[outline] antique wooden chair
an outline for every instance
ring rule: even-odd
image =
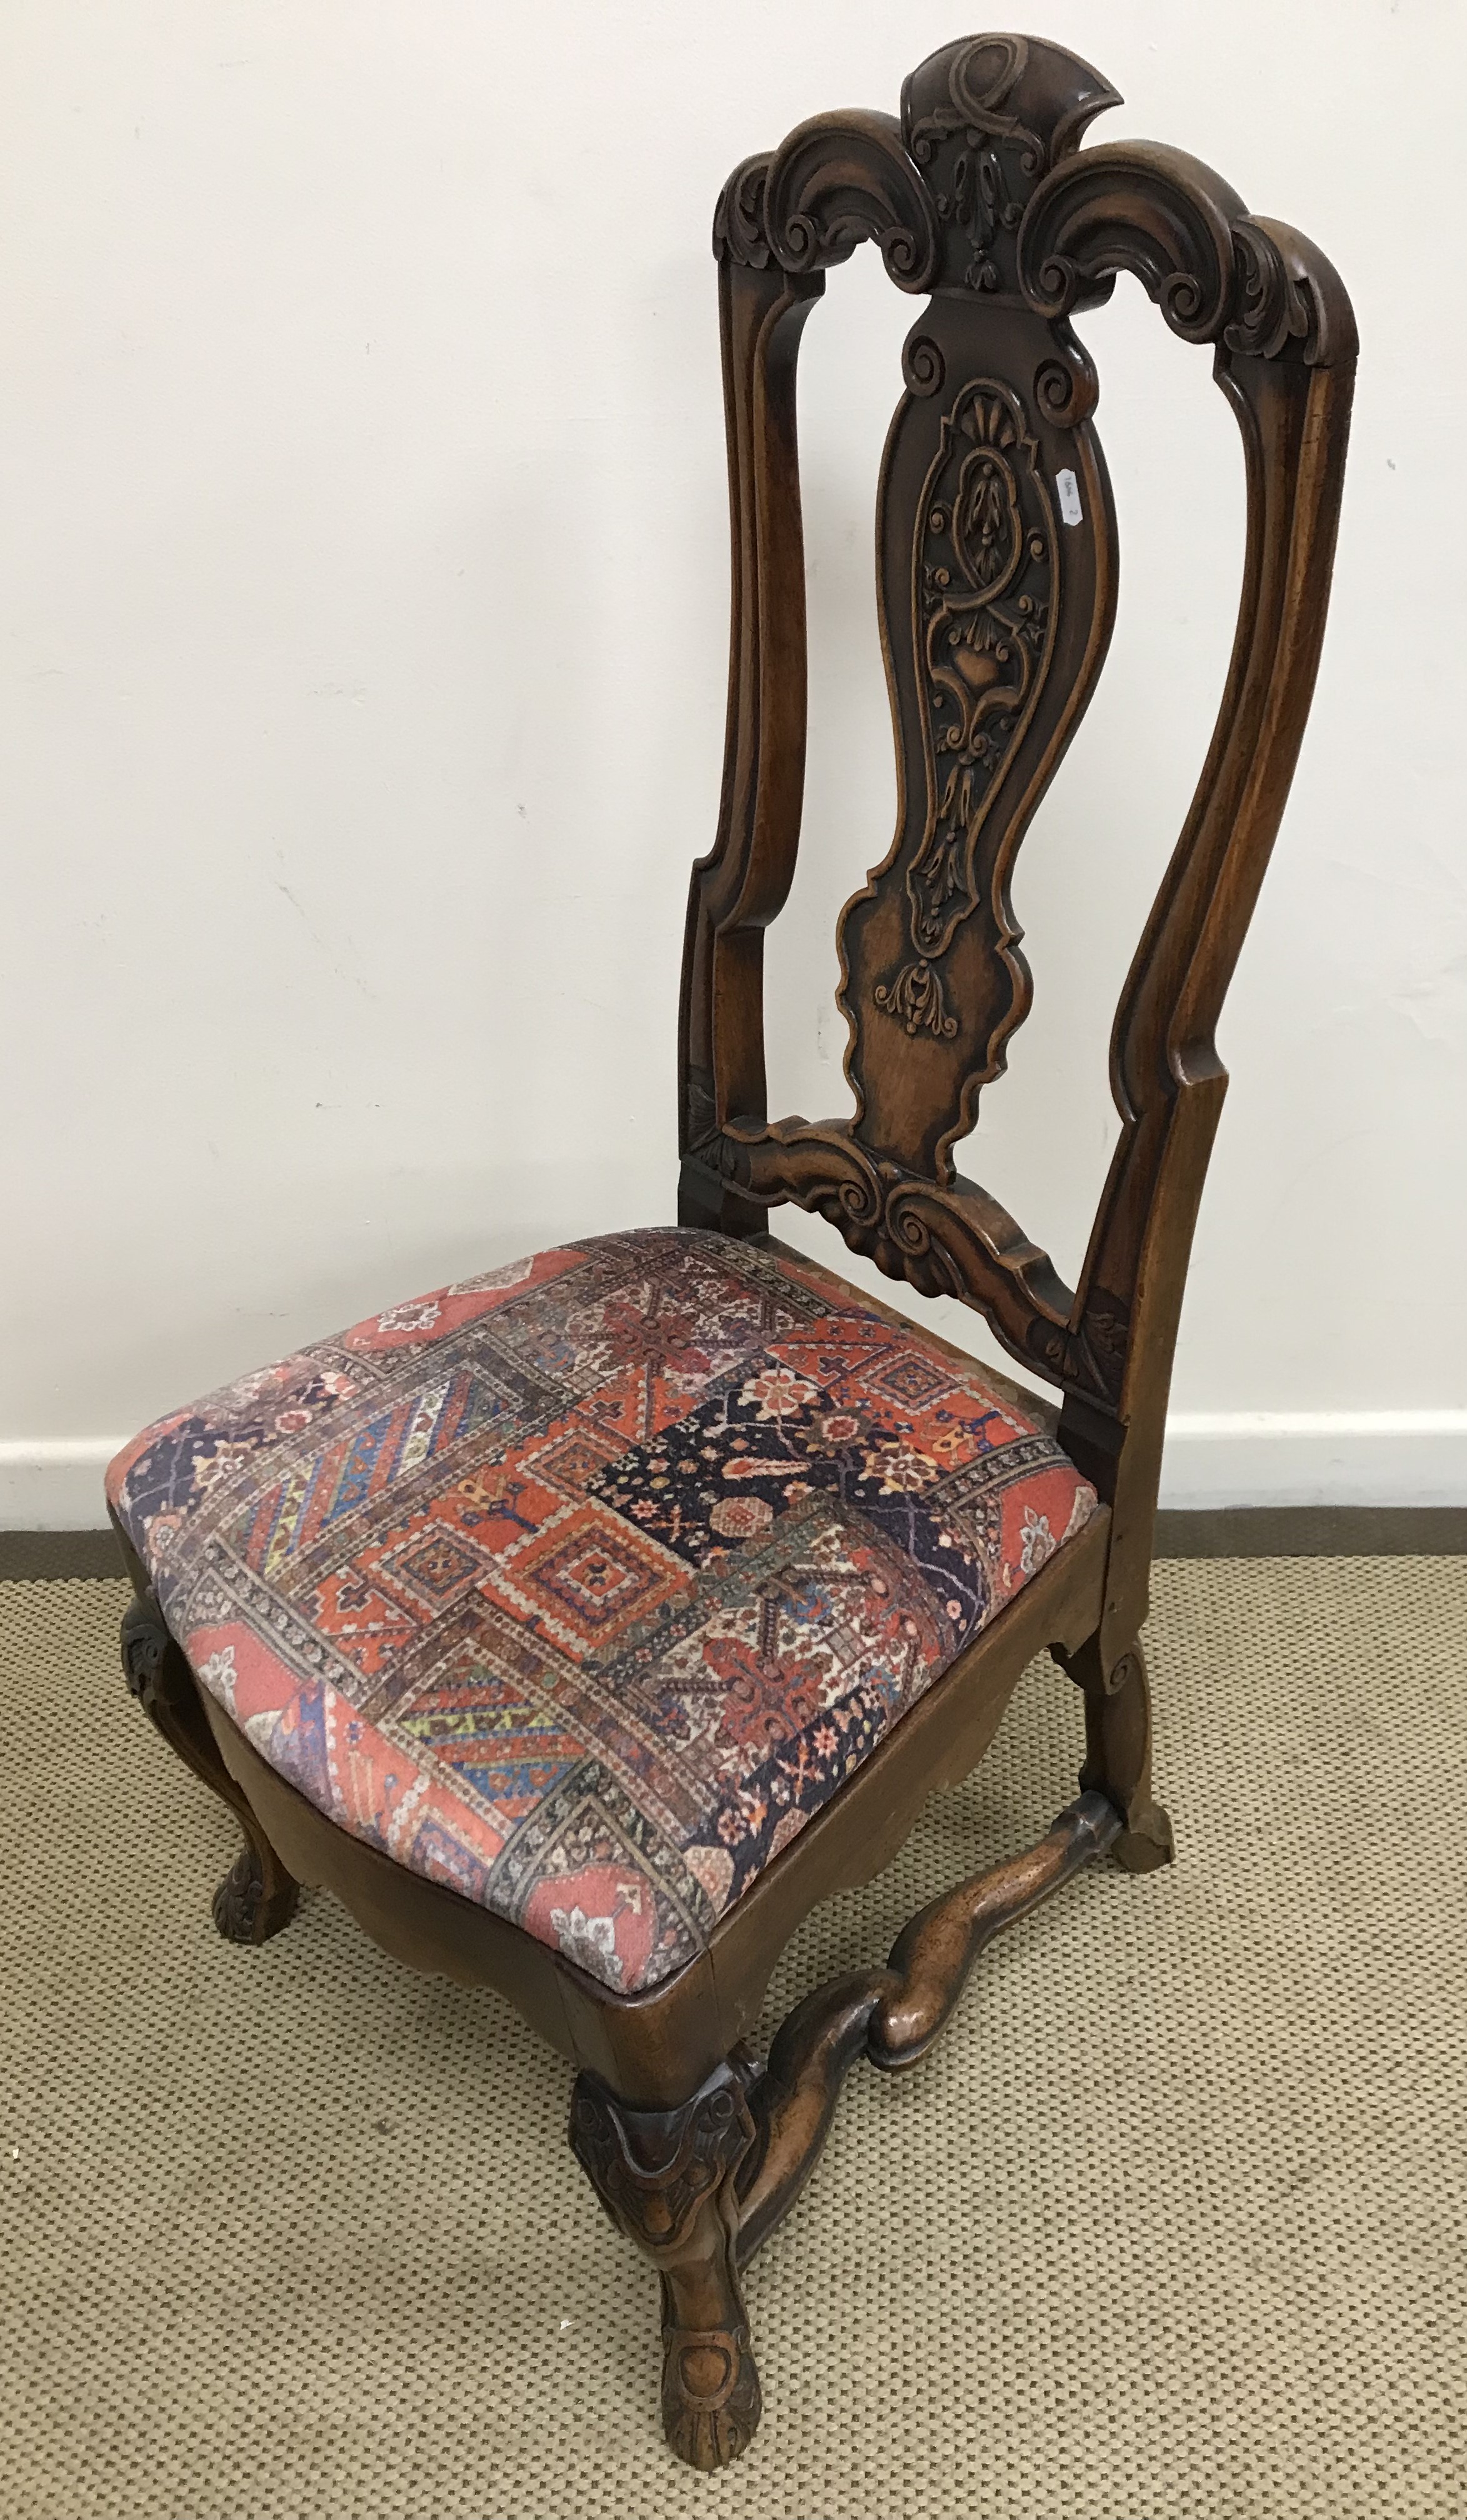
[[[1169,1825],[1151,1795],[1143,1624],[1170,1363],[1194,1220],[1225,1084],[1213,1030],[1280,819],[1312,689],[1329,586],[1356,343],[1349,298],[1326,259],[1191,158],[1154,145],[1077,146],[1115,91],[1068,51],[1008,34],[949,44],[907,80],[900,116],[822,114],[735,171],[716,209],[733,526],[732,683],[721,829],[693,875],[682,1001],[680,1226],[581,1241],[395,1308],[150,1427],[112,1466],[108,1495],[138,1593],[122,1630],[127,1682],[175,1751],[237,1814],[247,1845],[213,1902],[222,1934],[258,1944],[288,1922],[300,1879],[330,1885],[383,1946],[412,1965],[497,1988],[576,2067],[570,2138],[602,2202],[662,2276],[666,2438],[700,2468],[736,2457],[760,2414],[738,2272],[801,2191],[854,2060],[896,2070],[925,2054],[990,1936],[1105,1850],[1138,1872],[1169,1858]],[[1009,895],[1014,853],[1093,689],[1113,624],[1117,543],[1090,361],[1067,319],[1105,300],[1120,270],[1137,274],[1176,335],[1209,345],[1246,447],[1248,528],[1241,613],[1215,740],[1119,1005],[1111,1058],[1122,1128],[1077,1288],[952,1159],[1031,995]],[[761,1019],[761,939],[789,893],[800,827],[804,731],[803,582],[795,425],[797,346],[827,271],[868,238],[919,309],[879,483],[879,596],[900,771],[896,838],[839,925],[853,1117],[767,1121]],[[783,2023],[764,2065],[746,2044],[779,1952],[811,1904],[889,1862],[931,1792],[980,1760],[1024,1665],[1044,1646],[1084,1694],[1081,1791],[1036,1848],[958,1885],[907,1924],[887,1960],[813,1991]],[[1058,1405],[990,1373],[770,1238],[768,1208],[793,1198],[894,1276],[972,1304]]]

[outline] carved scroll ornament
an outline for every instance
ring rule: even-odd
[[[708,1129],[689,1153],[754,1200],[788,1199],[826,1218],[848,1244],[893,1279],[903,1279],[922,1292],[973,1302],[975,1285],[984,1288],[984,1306],[995,1334],[1016,1358],[1110,1410],[1120,1398],[1128,1335],[1128,1310],[1123,1298],[1097,1287],[1080,1322],[1073,1319],[1074,1298],[1044,1250],[1030,1239],[1010,1214],[979,1185],[961,1180],[946,1189],[865,1150],[848,1123],[789,1120],[763,1128]]]
[[[740,287],[818,274],[873,237],[899,287],[932,292],[903,355],[904,388],[884,466],[884,616],[906,777],[920,786],[888,858],[842,914],[842,1003],[850,1024],[851,1121],[766,1123],[746,1012],[758,964],[740,921],[767,918],[787,892],[798,836],[804,719],[788,696],[804,669],[789,617],[762,610],[764,485],[798,538],[798,511],[758,456],[756,363],[745,363],[737,500],[752,501],[736,657],[780,656],[777,723],[750,670],[737,669],[730,707],[740,765],[718,851],[695,881],[685,1075],[708,1077],[711,1114],[685,1104],[684,1145],[692,1164],[760,1205],[791,1197],[831,1218],[850,1244],[922,1288],[954,1293],[984,1311],[1006,1345],[1077,1395],[1123,1417],[1145,1235],[1164,1166],[1171,1110],[1193,1077],[1217,1070],[1210,1034],[1247,910],[1269,848],[1296,755],[1317,649],[1289,626],[1306,578],[1326,588],[1355,334],[1348,297],[1326,258],[1289,227],[1251,214],[1233,188],[1192,157],[1142,142],[1079,149],[1085,123],[1117,97],[1095,70],[1059,48],[1006,35],[975,37],[933,56],[906,82],[900,118],[846,113],[802,124],[778,153],[738,169],[719,205],[716,248]],[[1077,1293],[1000,1207],[953,1173],[950,1155],[1030,1000],[1007,885],[1019,840],[1077,723],[1108,636],[1108,514],[1103,466],[1088,426],[1096,377],[1068,318],[1105,300],[1122,271],[1138,277],[1179,338],[1210,345],[1249,447],[1250,553],[1304,535],[1293,576],[1249,561],[1229,687],[1201,787],[1121,1005],[1112,1062],[1123,1134]],[[1302,418],[1312,378],[1342,370],[1322,474]],[[757,901],[700,927],[700,902],[752,900],[738,869],[758,865]],[[1076,527],[1057,518],[1057,481],[1068,467]],[[912,591],[910,633],[894,593],[904,565]],[[1248,866],[1228,892],[1224,865]]]
[[[903,85],[900,118],[864,110],[821,114],[797,127],[777,152],[745,160],[726,184],[715,213],[714,251],[760,270],[772,259],[791,272],[825,270],[845,260],[865,238],[877,242],[892,280],[912,293],[934,287],[1001,294],[1016,291],[1015,246],[1025,207],[1040,178],[1077,148],[1089,119],[1121,97],[1091,67],[1061,48],[1014,35],[981,35],[951,43],[920,66]]]
[[[1225,350],[1273,360],[1295,352],[1307,367],[1341,365],[1354,358],[1358,340],[1350,302],[1335,269],[1309,241],[1282,223],[1252,217],[1234,189],[1206,164],[1181,151],[1140,142],[1096,147],[1057,171],[1037,190],[1027,210],[1018,244],[1018,280],[1029,304],[1052,321],[1108,293],[1119,271],[1139,278],[1172,331],[1191,343],[1221,342]]]

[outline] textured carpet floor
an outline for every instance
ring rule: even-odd
[[[1467,2515],[1467,1991],[1461,1816],[1467,1807],[1467,1560],[1196,1561],[1160,1567],[1150,1642],[1160,1711],[1159,1783],[1178,1828],[1178,1865],[1145,1881],[1093,1871],[991,1951],[935,2055],[896,2082],[856,2069],[815,2182],[750,2277],[765,2424],[744,2461],[711,2482],[677,2466],[658,2434],[655,2283],[598,2212],[563,2140],[570,2073],[496,2000],[411,1976],[378,1954],[323,1894],[264,1952],[232,1950],[210,1928],[207,1894],[236,1849],[231,1823],[127,1702],[114,1657],[121,1587],[100,1582],[3,1586],[5,2123],[0,2132],[0,2507],[10,2520],[655,2520],[701,2512],[800,2520],[1453,2520]],[[935,1802],[898,1866],[810,1920],[781,1968],[770,2016],[822,1973],[883,1955],[895,1928],[933,1890],[1039,1832],[1073,1788],[1079,1701],[1048,1664],[1033,1667],[980,1776]]]

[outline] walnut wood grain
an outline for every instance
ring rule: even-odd
[[[866,2049],[873,2013],[898,1981],[890,1969],[874,1967],[855,1971],[810,1991],[784,2019],[771,2048],[767,2068],[753,2096],[759,2140],[748,2158],[740,2188],[737,2247],[740,2263],[746,2263],[788,2213],[809,2178],[823,2148],[846,2076]]]
[[[844,2078],[862,2054],[886,2072],[908,2068],[924,2056],[953,2012],[979,1956],[1002,1929],[1024,1916],[1120,1838],[1123,1817],[1106,1792],[1091,1787],[1059,1816],[1042,1841],[1023,1854],[976,1874],[931,1903],[899,1934],[885,1968],[856,1971],[812,1992],[790,2013],[773,2042],[766,2074],[755,2088],[753,2105],[761,2132],[741,2183],[737,2255],[745,2263],[786,2215],[808,2179],[824,2144]]]
[[[949,2018],[976,1958],[1001,1929],[1024,1916],[1077,1870],[1108,1849],[1121,1830],[1121,1816],[1104,1793],[1091,1788],[1061,1814],[1039,1845],[978,1876],[933,1902],[901,1932],[888,1961],[899,1984],[877,2007],[867,2041],[872,2061],[891,2071],[920,2059]]]

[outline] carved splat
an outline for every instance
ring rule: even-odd
[[[1195,1206],[1223,1083],[1212,1031],[1280,817],[1312,687],[1332,557],[1354,352],[1350,302],[1326,259],[1292,230],[1251,215],[1229,185],[1184,154],[1140,143],[1080,149],[1086,123],[1117,97],[1098,73],[1061,48],[1003,34],[949,45],[911,75],[900,115],[821,115],[730,180],[714,231],[722,277],[735,564],[728,763],[718,842],[693,877],[683,1008],[683,1216],[750,1234],[786,1197],[821,1213],[888,1273],[977,1306],[1011,1351],[1066,1391],[1065,1434],[1109,1498],[1154,1483],[1169,1356]],[[1010,893],[1018,847],[1088,700],[1111,634],[1117,556],[1110,491],[1092,425],[1097,378],[1068,319],[1106,300],[1121,270],[1136,273],[1181,338],[1209,345],[1245,438],[1250,537],[1234,659],[1207,765],[1118,1011],[1112,1065],[1122,1135],[1077,1289],[999,1203],[952,1164],[1031,994]],[[786,900],[798,846],[804,745],[804,638],[794,381],[799,336],[828,268],[875,239],[896,285],[927,297],[904,348],[903,384],[878,486],[879,599],[899,770],[894,847],[843,912],[839,932],[852,1118],[768,1120],[762,1052],[762,931]],[[1118,1519],[1118,1548],[1139,1566],[1150,1539],[1146,1512]],[[1111,1643],[1137,1625],[1139,1577],[1119,1584]]]
[[[857,1141],[909,1173],[951,1184],[950,1147],[972,1125],[981,1087],[1001,1069],[1007,1038],[1029,1008],[1031,987],[1008,890],[1020,837],[1093,683],[1111,628],[1109,497],[1091,430],[1056,428],[1045,416],[1035,381],[1057,355],[1054,330],[1017,309],[938,299],[906,354],[921,390],[908,389],[890,438],[880,496],[883,631],[905,776],[894,851],[842,914],[840,1002],[852,1030],[847,1068],[857,1099]],[[1064,477],[1076,524],[1062,523],[1055,483]]]

